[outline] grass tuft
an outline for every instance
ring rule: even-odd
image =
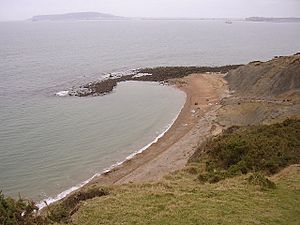
[[[276,184],[275,183],[271,181],[262,174],[260,173],[255,173],[251,175],[250,176],[247,180],[249,184],[256,185],[260,186],[262,190],[270,189],[274,189],[276,188]]]

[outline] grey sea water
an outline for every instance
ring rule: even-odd
[[[288,55],[300,51],[300,23],[257,23],[235,22],[229,26],[222,21],[139,21],[130,21],[32,22],[0,22],[0,188],[6,194],[16,196],[19,192],[24,196],[39,200],[48,197],[54,197],[61,192],[76,185],[120,161],[152,141],[170,125],[179,112],[185,101],[185,95],[176,89],[153,83],[128,82],[119,84],[113,93],[102,97],[91,97],[83,98],[54,96],[57,92],[98,79],[111,72],[118,72],[141,67],[173,65],[220,65],[246,63],[255,60],[267,60],[276,55]]]

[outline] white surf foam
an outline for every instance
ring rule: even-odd
[[[135,69],[130,69],[118,71],[112,72],[107,74],[103,76],[104,80],[107,79],[115,79],[120,78],[124,76],[130,75],[134,75],[138,73],[139,69],[139,68]]]
[[[140,149],[127,156],[125,160],[116,163],[106,169],[104,169],[102,173],[97,173],[90,178],[84,181],[79,184],[68,189],[62,192],[55,197],[53,198],[50,197],[43,200],[36,205],[39,209],[39,210],[42,209],[47,206],[64,198],[71,193],[79,189],[90,182],[91,181],[95,178],[105,173],[109,172],[113,169],[121,165],[128,160],[132,159],[135,156],[141,153],[151,146],[152,144],[157,143],[172,126],[177,119],[182,110],[184,106],[183,104],[178,114],[176,116],[168,126],[166,126],[166,129],[151,142]]]
[[[41,209],[53,203],[62,199],[72,192],[77,190],[79,189],[88,183],[96,177],[100,175],[101,174],[96,174],[89,178],[88,180],[84,181],[79,184],[68,189],[62,192],[55,197],[53,198],[50,197],[43,200],[37,204],[35,205],[40,209]]]
[[[134,78],[138,78],[146,76],[152,76],[152,74],[148,73],[138,73],[132,77]]]
[[[58,92],[54,95],[61,97],[67,96],[69,93],[69,91],[61,91],[59,92]]]

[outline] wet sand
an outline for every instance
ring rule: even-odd
[[[132,182],[157,181],[171,172],[181,169],[186,165],[187,161],[194,151],[197,146],[209,136],[219,133],[222,129],[213,121],[216,117],[216,112],[220,107],[220,100],[224,97],[228,95],[228,88],[222,74],[193,74],[182,78],[169,80],[170,85],[173,85],[186,93],[186,102],[177,119],[168,131],[159,140],[144,151],[131,159],[124,162],[123,164],[100,176],[91,181],[90,184],[97,183],[103,185],[120,184]]]

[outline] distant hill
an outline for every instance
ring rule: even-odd
[[[229,83],[231,89],[235,90],[238,95],[246,97],[275,98],[300,98],[300,53],[291,56],[280,56],[266,62],[255,61],[248,64],[249,65],[242,66],[235,70],[230,71],[225,78]]]
[[[74,20],[119,20],[128,19],[124,17],[115,16],[115,15],[101,13],[95,12],[77,12],[75,13],[60,14],[46,15],[41,15],[33,16],[30,20],[35,22],[38,21],[55,21]]]
[[[300,22],[300,18],[292,17],[282,18],[278,18],[262,17],[248,17],[250,18],[245,18],[245,21],[256,22],[273,22],[277,23],[294,22]]]

